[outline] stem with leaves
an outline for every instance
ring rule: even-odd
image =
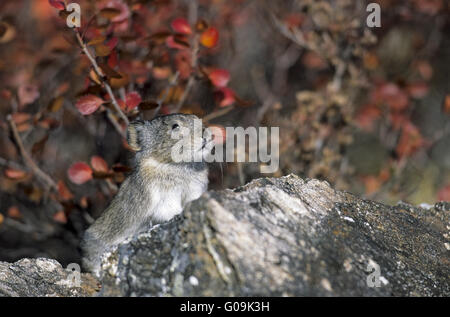
[[[198,57],[199,45],[199,37],[197,33],[193,38],[192,40],[192,44],[193,48],[192,47],[191,66],[192,72],[190,75],[184,91],[179,101],[174,109],[174,112],[178,112],[182,107],[187,97],[195,82],[195,74],[197,66]]]
[[[13,137],[18,147],[23,160],[26,165],[35,176],[49,188],[53,190],[57,190],[57,186],[55,181],[47,174],[41,170],[33,160],[30,155],[25,149],[21,138],[17,129],[17,127],[11,115],[8,115],[7,118]]]
[[[129,122],[128,118],[123,112],[118,104],[111,87],[106,80],[106,76],[98,65],[95,59],[90,52],[86,44],[83,40],[78,30],[74,30],[76,35],[77,40],[80,47],[89,60],[96,74],[104,86],[108,94],[111,99],[113,107],[119,116],[125,123],[128,127]],[[121,136],[125,136],[125,133],[120,129]],[[115,118],[108,114],[108,118],[111,120]],[[117,125],[114,125],[116,128],[117,130]]]

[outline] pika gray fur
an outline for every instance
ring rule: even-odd
[[[204,159],[200,162],[174,162],[171,153],[173,147],[178,140],[172,137],[173,133],[182,129],[187,129],[191,133],[192,151],[204,155],[212,142],[211,134],[196,130],[202,125],[194,125],[195,119],[200,120],[196,115],[180,114],[173,114],[157,117],[150,121],[136,121],[131,123],[128,128],[128,142],[131,148],[136,151],[135,160],[135,165],[131,173],[122,184],[118,192],[110,204],[102,214],[88,229],[84,235],[81,246],[83,253],[83,267],[97,275],[99,274],[102,254],[129,238],[146,229],[152,224],[164,222],[181,213],[187,203],[200,197],[207,188],[208,182],[208,169]]]

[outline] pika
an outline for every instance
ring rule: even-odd
[[[121,185],[119,191],[102,214],[85,232],[81,245],[83,256],[82,264],[85,269],[97,275],[99,274],[102,254],[118,244],[144,230],[153,224],[167,221],[180,214],[187,203],[200,197],[207,188],[208,182],[208,168],[205,160],[181,160],[173,155],[178,153],[176,149],[182,131],[187,132],[189,136],[188,140],[190,147],[186,147],[192,155],[204,157],[211,148],[212,136],[208,129],[202,129],[201,121],[197,116],[188,114],[172,114],[157,117],[149,121],[135,121],[129,124],[127,135],[128,144],[135,152],[135,162],[132,172]]]

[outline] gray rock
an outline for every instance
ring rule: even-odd
[[[182,215],[167,223],[155,226],[148,231],[122,244],[114,251],[105,255],[100,278],[102,288],[95,296],[359,296],[450,296],[450,256],[450,203],[439,203],[429,210],[404,204],[390,206],[360,199],[350,194],[333,190],[327,183],[316,180],[303,180],[293,174],[280,178],[261,178],[235,190],[210,191],[187,207]],[[55,282],[66,277],[67,272],[54,260],[36,259],[25,259],[13,264],[0,263],[0,294],[14,296],[87,296],[95,294],[96,280],[89,274],[82,274],[82,287],[76,290]]]
[[[190,205],[179,219],[160,225],[122,245],[105,259],[101,278],[103,286],[99,295],[140,296],[369,296],[450,296],[449,235],[449,205],[442,204],[428,210],[417,208],[404,204],[393,207],[374,202],[361,200],[351,194],[335,191],[325,182],[314,180],[305,181],[294,175],[284,177],[258,179],[240,188],[208,193]]]
[[[0,262],[0,296],[23,297],[67,297],[90,296],[94,295],[99,288],[98,281],[89,274],[82,274],[76,275],[76,272],[64,269],[58,262],[52,259],[39,258],[35,259],[24,258],[12,264],[5,262]]]

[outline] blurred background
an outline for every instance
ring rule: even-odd
[[[43,256],[57,259],[64,265],[73,262],[80,263],[79,237],[88,225],[101,214],[130,169],[132,154],[123,137],[127,120],[138,118],[150,119],[157,113],[183,112],[196,114],[213,128],[261,126],[280,127],[280,169],[272,175],[260,175],[258,163],[214,163],[210,170],[210,189],[234,188],[258,177],[294,174],[326,180],[336,188],[389,204],[405,201],[414,204],[431,204],[440,200],[450,200],[450,45],[449,2],[445,0],[376,0],[381,7],[381,27],[367,27],[367,1],[335,0],[184,0],[107,0],[103,1],[1,0],[0,5],[0,261],[15,261],[21,258]],[[67,27],[67,19],[76,22],[66,9],[72,1],[81,7],[81,27],[73,29]]]

